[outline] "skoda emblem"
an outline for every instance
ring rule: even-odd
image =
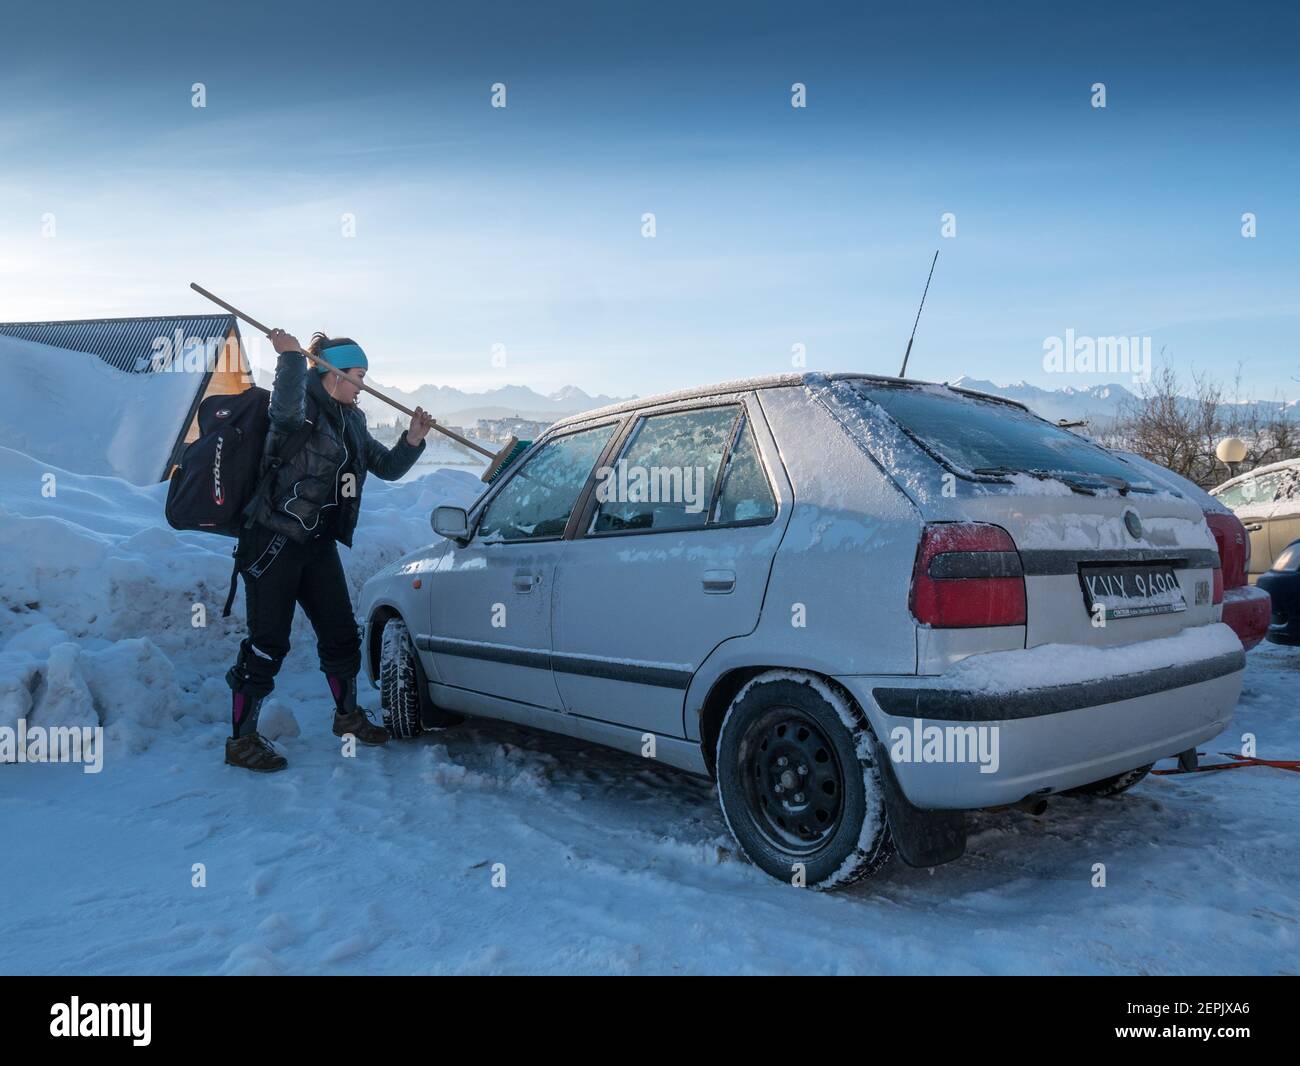
[[[1141,539],[1142,535],[1142,523],[1139,515],[1134,510],[1128,510],[1124,516],[1124,522],[1127,529],[1133,538],[1137,539]]]

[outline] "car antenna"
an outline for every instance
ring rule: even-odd
[[[913,330],[906,349],[899,377],[905,378],[907,366],[919,319],[933,274],[939,251],[935,251],[929,274],[914,323]]]

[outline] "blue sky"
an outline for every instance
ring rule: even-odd
[[[916,11],[885,4],[646,3],[338,4],[47,3],[6,12],[6,61],[0,68],[0,321],[206,311],[187,285],[192,279],[305,338],[315,328],[356,337],[369,351],[376,380],[483,388],[512,383],[629,395],[790,368],[793,345],[804,345],[808,367],[896,373],[933,250],[941,250],[910,373],[939,381],[963,374],[1060,388],[1126,376],[1046,374],[1042,346],[1049,336],[1149,336],[1179,370],[1231,378],[1238,363],[1255,397],[1300,396],[1300,210],[1300,78],[1295,57],[1300,19],[1293,5],[930,4]],[[1091,84],[1106,83],[1107,108],[1090,107]],[[793,82],[807,85],[807,108],[789,106]],[[490,107],[492,83],[507,85],[507,108]],[[1241,237],[1242,213],[1256,213],[1258,236]],[[207,107],[191,107],[192,83],[206,84]],[[939,236],[944,212],[956,215],[956,237]],[[356,237],[341,236],[342,214],[356,215]],[[643,213],[656,215],[656,237],[641,236]]]

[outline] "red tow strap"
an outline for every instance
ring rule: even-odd
[[[1266,766],[1300,773],[1300,760],[1271,760],[1242,756],[1234,753],[1220,752],[1219,754],[1233,761],[1229,762],[1196,766],[1195,770],[1185,770],[1180,767],[1169,769],[1150,771],[1157,775],[1168,775],[1216,771],[1240,768],[1250,766]]]

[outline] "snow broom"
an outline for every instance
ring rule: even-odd
[[[483,481],[490,484],[530,445],[532,441],[520,441],[512,435],[498,453],[492,451],[433,420],[432,428],[489,459],[489,464],[482,476]],[[336,368],[320,356],[304,353],[309,360],[345,378],[359,389],[372,395],[408,416],[414,418],[414,411],[345,372]],[[197,284],[191,282],[190,287],[201,295],[233,314],[264,335],[269,335],[269,328]]]

